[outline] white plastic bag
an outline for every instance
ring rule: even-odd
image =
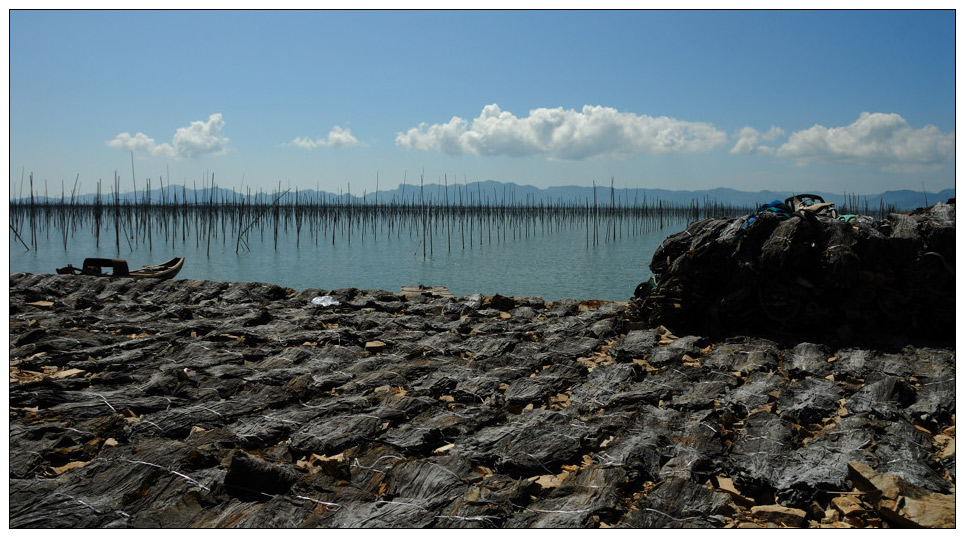
[[[331,296],[316,296],[311,301],[312,304],[319,305],[325,307],[335,305],[339,305],[339,302]]]

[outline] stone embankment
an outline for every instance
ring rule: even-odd
[[[818,343],[782,344],[762,338],[736,337],[717,341],[629,321],[627,303],[492,296],[449,298],[352,289],[295,291],[272,285],[185,280],[163,281],[10,274],[10,527],[841,527],[955,526],[955,351],[949,347],[837,348]],[[338,305],[312,303],[321,295],[332,296]]]

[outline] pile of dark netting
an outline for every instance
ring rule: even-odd
[[[894,213],[879,222],[868,216],[836,215],[827,204],[793,208],[783,204],[765,205],[755,214],[733,219],[707,219],[693,223],[684,231],[666,238],[649,263],[654,279],[639,286],[631,300],[637,316],[651,326],[662,324],[677,332],[714,335],[754,333],[777,337],[822,339],[827,341],[858,342],[887,338],[914,341],[951,341],[955,335],[955,200],[905,214]]]

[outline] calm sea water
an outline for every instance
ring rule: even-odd
[[[577,226],[551,232],[530,231],[530,236],[514,238],[510,230],[506,236],[476,232],[472,241],[457,234],[436,234],[432,241],[432,255],[418,237],[380,230],[363,238],[357,229],[349,240],[341,236],[312,237],[303,230],[297,241],[294,231],[280,232],[277,244],[271,231],[250,234],[247,249],[236,250],[236,237],[228,235],[212,238],[192,236],[165,240],[163,231],[153,230],[150,244],[143,238],[122,237],[120,251],[116,248],[114,230],[102,231],[99,248],[90,229],[71,231],[65,249],[63,232],[55,228],[38,231],[37,249],[26,250],[11,230],[9,236],[10,272],[52,273],[69,263],[79,267],[86,257],[124,258],[132,269],[178,256],[187,257],[178,278],[241,282],[248,281],[272,283],[298,290],[313,288],[328,290],[341,288],[378,289],[398,293],[403,285],[442,285],[458,296],[476,293],[542,297],[549,302],[565,298],[627,301],[637,285],[651,276],[648,266],[655,250],[666,237],[685,228],[688,222],[682,219],[648,232],[618,230],[619,238],[605,241],[601,230],[597,246],[584,228]],[[28,230],[19,232],[30,243]]]

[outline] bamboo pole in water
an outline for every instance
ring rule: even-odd
[[[120,195],[119,191],[120,187],[120,178],[115,170],[114,200],[114,210],[115,232],[115,241],[117,254],[120,255],[120,226],[121,222],[120,217]]]
[[[100,180],[93,204],[78,201],[79,174],[69,202],[63,182],[61,201],[37,200],[31,174],[30,205],[11,204],[11,234],[29,249],[38,243],[37,234],[60,233],[66,249],[73,233],[89,219],[98,245],[102,226],[115,226],[115,248],[120,253],[120,234],[124,233],[132,252],[141,240],[153,251],[154,226],[165,229],[165,241],[177,249],[179,234],[171,233],[180,227],[182,245],[194,234],[197,248],[204,234],[208,257],[221,229],[223,243],[229,233],[236,234],[236,253],[248,249],[252,232],[270,230],[276,250],[285,239],[294,235],[296,248],[302,248],[301,238],[304,227],[318,241],[329,232],[333,246],[339,236],[348,243],[354,234],[371,230],[374,242],[382,226],[389,240],[405,231],[423,245],[424,258],[433,258],[437,234],[446,234],[447,252],[453,253],[454,226],[459,227],[461,249],[473,249],[474,243],[515,241],[540,234],[551,234],[584,227],[586,248],[594,248],[604,243],[647,232],[680,219],[697,219],[713,213],[725,213],[737,209],[706,198],[679,205],[644,199],[616,189],[612,176],[609,205],[599,200],[595,181],[592,200],[537,200],[528,193],[519,201],[513,187],[504,187],[502,196],[495,188],[484,197],[479,182],[475,194],[466,181],[456,187],[458,198],[449,197],[448,174],[437,189],[427,188],[422,174],[419,201],[413,191],[410,198],[393,197],[388,204],[365,190],[360,200],[352,197],[350,184],[344,197],[312,195],[297,189],[293,199],[278,186],[273,202],[260,192],[220,194],[213,175],[205,175],[203,188],[210,190],[204,199],[195,187],[192,204],[183,184],[180,200],[176,189],[170,202],[162,176],[160,202],[153,199],[151,178],[147,178],[142,196],[121,197],[119,174],[115,173],[113,210],[103,211]],[[17,223],[30,219],[30,241]]]

